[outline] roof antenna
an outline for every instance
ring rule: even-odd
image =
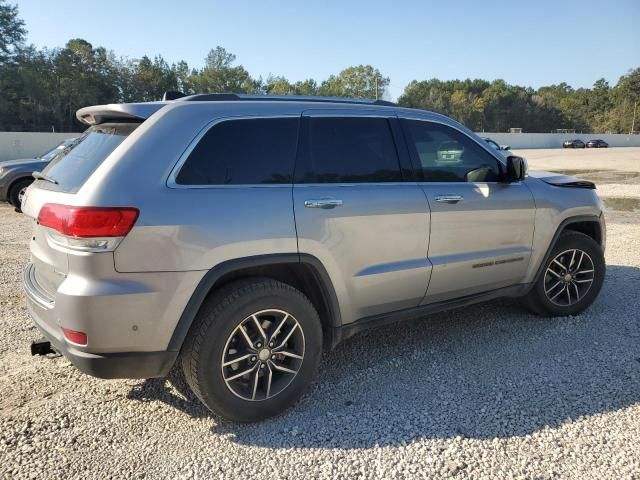
[[[186,96],[185,94],[179,91],[165,91],[162,98],[162,101],[166,101],[175,100]]]

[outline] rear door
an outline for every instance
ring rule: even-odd
[[[429,211],[424,192],[415,182],[403,181],[403,167],[409,163],[404,144],[399,150],[396,144],[402,136],[394,112],[356,109],[332,111],[314,110],[303,112],[293,194],[299,253],[312,255],[321,261],[329,273],[340,302],[343,324],[357,319],[418,305],[424,296],[431,269],[427,256],[429,237]]]
[[[491,290],[519,283],[525,276],[531,254],[535,212],[534,196],[522,182],[504,183],[499,161],[474,139],[451,126],[431,121],[403,119],[402,123],[417,172],[431,208],[431,226],[429,258],[433,266],[432,276],[424,303],[432,303]]]

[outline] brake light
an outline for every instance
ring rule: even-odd
[[[64,235],[77,238],[112,237],[122,237],[127,235],[137,220],[139,213],[139,209],[128,207],[83,207],[58,204],[45,204],[41,209],[38,216],[38,221],[41,225],[51,228]]]
[[[78,345],[85,346],[88,344],[88,338],[86,333],[69,329],[62,327],[63,334],[67,340],[73,343]]]

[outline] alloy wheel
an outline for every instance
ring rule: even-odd
[[[550,263],[545,272],[544,285],[545,293],[550,302],[558,306],[567,307],[574,305],[582,299],[590,289],[595,277],[595,272],[594,263],[591,257],[585,252],[579,249],[570,249],[562,252],[555,257]]]
[[[249,401],[260,401],[269,399],[284,391],[293,380],[302,366],[305,350],[305,340],[302,328],[297,319],[284,310],[270,309],[257,312],[244,319],[233,331],[226,342],[221,361],[222,374],[225,384],[234,395]]]
[[[23,199],[27,188],[28,188],[28,186],[24,186],[26,187],[21,188],[18,193],[18,203],[21,204],[22,204]]]

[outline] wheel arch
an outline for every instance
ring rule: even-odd
[[[20,175],[12,179],[8,186],[6,190],[7,194],[7,200],[9,200],[14,189],[20,182],[26,181],[30,181],[30,183],[34,183],[32,182],[36,180],[30,175],[32,174],[23,174],[25,175]]]
[[[177,324],[166,350],[173,351],[180,350],[197,314],[205,300],[209,295],[229,282],[243,278],[258,277],[266,277],[286,283],[299,290],[307,296],[317,310],[321,320],[325,344],[331,345],[333,334],[341,324],[340,309],[333,285],[327,271],[319,260],[312,255],[292,253],[293,254],[274,254],[253,256],[225,261],[208,271],[197,286],[186,306]]]
[[[586,215],[570,217],[562,221],[556,230],[544,256],[537,268],[535,276],[533,280],[532,285],[536,283],[544,269],[544,267],[548,261],[551,253],[561,235],[568,231],[578,232],[586,235],[590,237],[604,249],[605,243],[605,232],[602,223],[602,213],[600,216],[592,215]]]

